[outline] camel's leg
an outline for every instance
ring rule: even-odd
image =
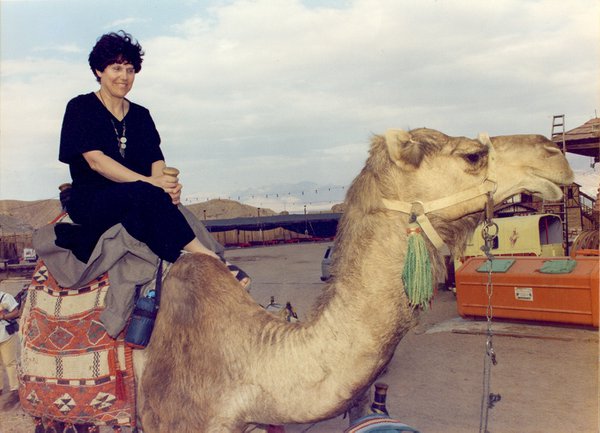
[[[365,416],[369,413],[369,405],[370,401],[369,394],[369,390],[367,390],[355,399],[352,406],[348,409],[349,425],[351,425],[358,419]]]
[[[71,423],[67,423],[62,431],[62,433],[78,433],[77,426]]]
[[[35,428],[34,433],[44,433],[45,429],[44,430],[43,422],[42,418],[36,418],[38,417],[34,418],[34,422]]]
[[[65,428],[65,424],[58,421],[48,420],[47,419],[45,428],[41,425],[41,430],[38,430],[38,426],[36,424],[36,433],[39,431],[46,433],[63,433],[63,432]]]

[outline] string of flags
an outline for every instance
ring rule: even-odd
[[[310,197],[322,196],[327,193],[338,193],[345,192],[346,186],[330,186],[313,189],[303,189],[294,191],[280,192],[273,192],[261,194],[257,193],[250,193],[246,195],[236,195],[224,197],[222,196],[213,196],[199,197],[189,196],[184,199],[184,204],[192,204],[215,199],[224,199],[237,201],[243,203],[243,202],[261,200],[261,199],[282,200],[289,197],[295,197],[294,204],[324,204],[344,201],[344,197],[342,194],[334,199],[318,200],[310,200]]]

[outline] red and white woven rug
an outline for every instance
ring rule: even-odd
[[[21,405],[26,412],[33,416],[77,424],[135,426],[135,388],[131,348],[125,346],[122,334],[115,340],[107,334],[99,318],[104,308],[104,299],[110,284],[106,273],[78,289],[67,289],[58,285],[41,260],[37,266],[28,290],[21,322],[22,341],[21,348],[21,363],[19,371]]]

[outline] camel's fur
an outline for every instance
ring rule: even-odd
[[[488,150],[481,142],[462,137],[454,138],[429,129],[420,129],[387,138],[374,136],[368,161],[347,192],[345,213],[338,226],[332,282],[328,283],[312,317],[304,323],[287,323],[268,313],[256,304],[219,261],[204,255],[184,255],[172,268],[165,282],[161,309],[150,345],[146,350],[147,360],[140,385],[140,414],[145,433],[240,432],[250,423],[278,424],[315,421],[342,413],[368,387],[390,360],[398,343],[415,321],[413,310],[408,304],[402,285],[401,275],[406,246],[407,215],[383,208],[381,198],[411,202],[433,200],[481,183],[487,172]],[[540,136],[492,137],[496,152],[498,185],[496,202],[527,189],[553,199],[560,197],[560,191],[549,183],[571,182],[572,173],[564,157],[552,143]],[[479,197],[429,216],[440,236],[455,250],[460,250],[478,221],[486,197]],[[444,272],[443,259],[430,244],[436,275]]]

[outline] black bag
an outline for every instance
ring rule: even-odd
[[[11,335],[15,333],[19,330],[19,325],[18,321],[13,319],[8,321],[9,323],[5,327],[8,334]]]
[[[131,319],[127,327],[125,341],[128,346],[138,349],[142,349],[146,347],[149,342],[154,326],[158,308],[154,298],[143,296],[138,299],[138,300],[131,316]]]
[[[126,330],[125,341],[126,345],[136,349],[142,349],[146,347],[150,340],[159,308],[160,304],[161,288],[162,286],[163,262],[161,258],[158,265],[154,294],[153,296],[140,296],[137,301]]]

